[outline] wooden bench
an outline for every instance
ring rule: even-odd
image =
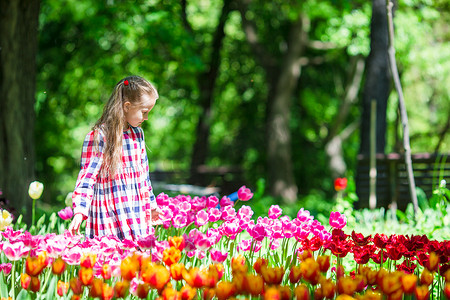
[[[376,154],[376,161],[377,170],[376,185],[377,207],[389,207],[392,203],[396,203],[397,207],[402,210],[406,209],[407,204],[411,202],[408,179],[404,156],[397,153],[391,153],[389,154]],[[423,189],[428,200],[431,196],[434,189],[439,186],[441,179],[445,179],[450,183],[450,154],[441,154],[422,153],[411,155],[416,187]],[[370,168],[370,164],[369,157],[360,155],[358,159],[357,173],[355,181],[356,185],[356,190],[359,200],[356,204],[357,208],[364,208],[369,207],[369,200],[370,190],[369,186],[370,180],[369,174]]]

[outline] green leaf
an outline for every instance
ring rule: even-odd
[[[48,289],[46,293],[46,300],[51,300],[56,298],[55,293],[57,281],[57,277],[55,276],[53,276],[49,285]]]
[[[4,273],[0,275],[0,297],[4,298],[8,298],[8,292],[7,285],[4,281]]]
[[[16,300],[31,300],[31,296],[30,295],[27,291],[28,290],[22,289],[19,293],[16,298]]]
[[[39,219],[36,224],[36,228],[39,228],[44,224],[46,216],[44,213]]]

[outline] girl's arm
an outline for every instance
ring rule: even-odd
[[[102,165],[104,144],[104,137],[99,130],[96,131],[92,131],[86,135],[83,145],[81,159],[81,169],[79,173],[74,191],[72,195],[74,214],[79,214],[83,215],[83,219],[87,219],[94,191],[94,184],[96,183],[99,172]],[[95,143],[94,139],[100,142]]]
[[[158,205],[157,205],[155,196],[153,192],[153,191],[149,174],[149,167],[148,160],[145,143],[143,130],[140,127],[140,129],[142,136],[141,144],[142,150],[141,161],[147,176],[147,182],[149,189],[149,190],[150,209],[154,210],[158,209]]]

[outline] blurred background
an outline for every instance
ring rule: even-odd
[[[121,78],[133,74],[145,77],[157,87],[160,97],[147,122],[143,124],[155,193],[168,192],[166,184],[212,187],[221,196],[231,194],[244,184],[256,192],[252,205],[266,209],[275,202],[293,210],[303,206],[314,213],[329,210],[333,204],[335,192],[332,182],[339,177],[349,178],[349,192],[354,193],[356,179],[367,175],[358,174],[358,167],[370,151],[370,122],[371,100],[376,101],[376,153],[383,155],[398,153],[400,162],[404,151],[398,96],[393,86],[388,60],[388,38],[386,1],[297,0],[184,0],[178,1],[156,0],[121,1],[117,0],[76,0],[2,1],[0,90],[4,96],[1,106],[0,187],[3,196],[16,211],[29,213],[30,201],[26,194],[30,181],[37,180],[44,183],[44,193],[38,205],[41,212],[62,209],[67,194],[73,190],[79,169],[82,141],[98,118],[115,85]],[[411,153],[441,154],[449,152],[450,142],[450,27],[449,0],[401,0],[394,3],[395,52],[409,119]],[[388,205],[391,198],[385,196],[380,205]],[[439,184],[439,179],[428,184]]]

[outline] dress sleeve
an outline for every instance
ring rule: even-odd
[[[83,144],[81,158],[81,169],[79,173],[74,191],[72,195],[74,213],[81,213],[86,219],[88,215],[94,192],[94,188],[102,163],[103,159],[104,143],[105,145],[103,133],[102,135],[100,131],[92,131],[87,134]],[[98,150],[96,143],[94,143],[95,139],[98,139]]]
[[[149,191],[150,209],[156,209],[158,206],[156,202],[156,199],[153,191],[149,174],[149,167],[145,141],[144,136],[143,130],[141,129],[140,128],[142,140],[141,141],[141,162],[144,169],[144,172],[146,172],[146,178],[149,189]]]

